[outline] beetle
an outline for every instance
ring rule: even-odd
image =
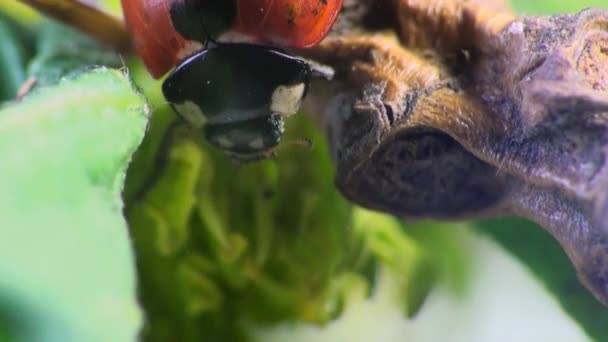
[[[246,42],[270,45],[286,48],[310,48],[319,43],[327,34],[333,25],[341,9],[343,0],[122,0],[125,21],[130,32],[136,52],[140,55],[153,77],[159,78],[187,57],[202,49],[208,37],[217,38],[224,34],[239,34]]]
[[[332,70],[317,64],[266,46],[242,43],[212,43],[210,46],[180,63],[163,82],[163,92],[166,99],[177,113],[193,127],[203,129],[208,141],[238,162],[248,162],[260,160],[272,155],[283,134],[284,117],[295,114],[307,92],[309,83],[313,77],[331,78]]]
[[[229,0],[122,0],[125,19],[136,50],[153,76],[158,78],[174,67],[163,83],[163,94],[178,115],[194,127],[202,129],[208,141],[238,162],[252,162],[272,156],[283,135],[284,117],[297,112],[313,77],[332,78],[332,70],[267,45],[271,43],[285,48],[302,48],[314,46],[325,36],[333,24],[343,0],[285,1]],[[210,38],[233,33],[242,34],[247,42],[231,43],[220,43]]]
[[[312,78],[317,77],[332,79],[333,69],[288,54],[281,49],[299,49],[313,47],[325,37],[337,18],[343,0],[121,0],[125,22],[133,47],[154,78],[160,78],[173,70],[163,82],[163,94],[176,113],[192,126],[203,130],[209,142],[239,162],[255,161],[272,155],[283,134],[284,118],[298,111]],[[68,21],[73,25],[105,42],[119,42],[123,48],[125,39],[116,39],[112,33],[124,31],[119,23],[79,0],[66,0],[62,2],[40,2],[33,0],[21,0],[42,11],[58,18],[79,18],[79,14],[87,14],[85,19]],[[229,35],[231,43],[215,42]]]

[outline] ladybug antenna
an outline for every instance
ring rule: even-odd
[[[275,159],[280,154],[284,152],[284,150],[293,146],[302,147],[310,151],[313,149],[313,141],[308,138],[300,138],[298,139],[293,139],[287,140],[283,142],[278,146],[271,150],[265,153],[264,157],[268,159]]]
[[[297,139],[289,140],[285,141],[282,146],[288,147],[286,146],[296,146],[303,147],[309,150],[312,150],[314,146],[312,139],[308,138],[299,138],[301,139]]]

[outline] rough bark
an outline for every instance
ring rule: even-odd
[[[302,53],[337,69],[335,82],[314,84],[305,106],[326,130],[337,168],[336,183],[345,196],[362,205],[406,218],[462,219],[488,216],[519,215],[538,222],[558,240],[576,268],[581,280],[602,303],[608,304],[608,12],[593,9],[574,14],[538,17],[516,17],[506,10],[506,1],[422,0],[346,0],[342,16],[332,35],[316,48]]]

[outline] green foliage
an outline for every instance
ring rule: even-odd
[[[173,114],[169,109],[153,103],[157,123],[146,138],[129,171],[127,182],[127,216],[132,230],[140,275],[142,300],[149,318],[148,339],[161,341],[173,338],[183,341],[197,341],[204,337],[210,340],[244,340],[247,336],[244,327],[246,322],[269,323],[293,319],[324,324],[340,313],[352,288],[364,283],[372,284],[374,263],[383,262],[403,276],[404,293],[418,296],[413,300],[406,300],[407,311],[413,313],[431,284],[415,287],[409,275],[424,257],[416,242],[404,235],[395,219],[357,209],[353,214],[353,209],[333,187],[333,169],[322,136],[303,115],[289,120],[285,141],[309,136],[315,143],[313,150],[287,144],[282,146],[277,159],[244,166],[236,166],[204,142],[200,132],[168,123]]]
[[[34,57],[29,62],[27,68],[27,75],[36,79],[36,87],[54,84],[63,78],[71,78],[100,65],[114,67],[119,67],[123,64],[116,53],[109,51],[98,43],[85,35],[74,31],[62,25],[52,21],[44,21],[34,26],[35,40]]]
[[[10,105],[0,113],[0,153],[2,157],[0,187],[0,286],[0,331],[6,331],[18,341],[117,341],[132,340],[138,332],[141,318],[134,295],[135,273],[126,225],[121,213],[120,193],[128,159],[142,138],[147,119],[142,98],[134,92],[128,80],[117,71],[98,70],[50,89],[42,89],[22,103]]]
[[[380,263],[399,273],[405,313],[414,314],[434,282],[434,277],[420,277],[421,281],[414,281],[413,273],[433,275],[435,265],[417,242],[404,234],[398,221],[390,217],[353,208],[338,193],[333,184],[333,168],[323,136],[304,115],[288,119],[287,133],[277,159],[244,166],[236,166],[207,144],[200,131],[193,131],[175,122],[175,115],[162,99],[159,82],[151,79],[137,61],[130,66],[131,74],[147,95],[154,115],[147,136],[134,158],[129,170],[124,195],[137,258],[142,302],[148,316],[147,340],[160,341],[172,338],[182,340],[245,340],[248,322],[263,324],[289,320],[302,320],[323,325],[339,315],[353,290],[362,286],[371,290],[374,284],[376,265]],[[311,150],[288,143],[305,137],[313,139],[315,147]]]
[[[121,191],[129,158],[143,138],[147,120],[145,102],[122,72],[103,69],[93,70],[92,65],[103,61],[93,55],[106,56],[106,51],[86,37],[50,22],[27,27],[5,16],[0,16],[0,80],[1,84],[0,101],[4,101],[0,115],[0,153],[2,157],[0,187],[0,335],[0,341],[119,341],[134,340],[139,333],[142,316],[135,298],[135,269],[126,223],[122,215]],[[37,77],[36,86],[20,104],[12,100],[27,77]],[[61,80],[59,85],[48,88]]]

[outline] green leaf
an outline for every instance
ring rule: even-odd
[[[293,117],[286,132],[299,135],[285,140],[311,136],[317,145],[312,151],[298,146],[282,145],[278,159],[240,167],[234,165],[223,155],[208,147],[202,132],[177,125],[167,131],[168,121],[176,116],[166,105],[162,106],[157,96],[151,95],[152,105],[156,110],[150,130],[130,169],[127,184],[127,213],[137,253],[143,303],[150,320],[148,340],[166,340],[174,329],[180,332],[172,337],[184,341],[214,336],[218,339],[233,340],[240,330],[237,324],[244,319],[266,322],[288,319],[301,319],[323,323],[334,317],[339,310],[342,290],[347,288],[343,275],[352,269],[344,261],[351,237],[349,229],[351,208],[333,187],[331,163],[320,134],[304,116]],[[149,80],[144,79],[140,86],[149,90]]]
[[[57,83],[61,79],[75,77],[97,66],[121,67],[122,62],[117,54],[85,34],[52,20],[45,20],[34,28],[36,35],[35,57],[29,63],[27,67],[27,75],[36,79],[36,86],[39,87]]]
[[[72,81],[66,81],[55,87],[40,90],[20,104],[14,104],[0,112],[0,175],[0,286],[0,337],[5,330],[13,339],[31,341],[131,341],[136,339],[141,323],[141,315],[135,297],[135,269],[126,222],[122,215],[122,202],[120,196],[126,168],[132,154],[142,140],[147,121],[147,113],[142,97],[135,92],[126,77],[118,71],[97,70]]]

